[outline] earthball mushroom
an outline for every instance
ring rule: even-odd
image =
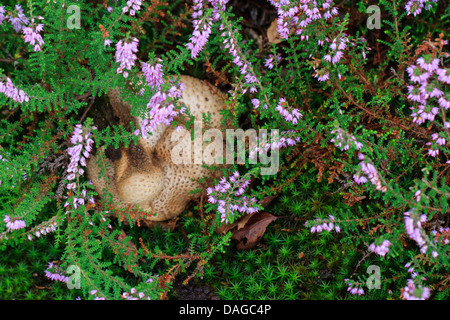
[[[136,145],[132,145],[127,148],[123,147],[113,152],[114,156],[105,160],[109,165],[106,171],[107,179],[99,175],[100,169],[95,155],[91,155],[86,168],[88,177],[92,182],[99,196],[103,196],[106,189],[111,192],[114,202],[118,203],[120,208],[126,208],[132,205],[138,205],[140,209],[147,213],[143,220],[156,221],[163,221],[175,218],[184,211],[192,198],[191,191],[203,187],[198,181],[202,177],[216,178],[220,176],[220,171],[209,169],[197,161],[189,161],[181,162],[173,156],[175,147],[179,147],[181,142],[190,143],[190,148],[184,149],[192,152],[187,157],[193,160],[194,149],[199,147],[191,137],[191,133],[181,121],[182,129],[160,124],[153,133],[145,138],[141,137]],[[223,115],[219,112],[225,108],[225,95],[217,89],[196,78],[182,75],[178,80],[186,85],[178,102],[184,103],[196,121],[202,121],[202,127],[199,134],[207,129],[223,132],[226,127],[231,127],[230,123],[222,125]],[[109,90],[108,95],[115,116],[119,118],[121,124],[125,125],[131,121],[139,128],[143,118],[130,116],[131,106],[121,99],[118,90]],[[225,144],[225,135],[218,135],[211,139],[202,139],[200,143],[203,151],[211,143]],[[203,121],[205,115],[210,121]],[[182,115],[183,120],[188,118]],[[218,154],[217,159],[223,156]]]

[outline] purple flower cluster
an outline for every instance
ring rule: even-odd
[[[414,271],[414,267],[411,266],[411,262],[409,262],[403,266],[406,268],[408,268],[407,272],[411,274],[412,279],[416,279],[418,275],[418,274],[419,273]],[[426,281],[426,278],[424,277],[420,277],[422,281]]]
[[[0,26],[4,20],[7,18],[12,25],[15,31],[18,33],[22,30],[23,25],[27,25],[29,22],[28,18],[27,18],[23,12],[23,10],[19,4],[15,4],[15,11],[13,16],[5,15],[3,14],[5,13],[4,6],[0,6]]]
[[[207,3],[203,0],[193,0],[194,5],[193,8],[194,11],[192,15],[193,19],[193,24],[194,30],[189,42],[185,45],[191,52],[191,57],[196,58],[207,42],[210,34],[213,23],[219,21],[221,12],[225,11],[226,5],[229,0],[207,0]],[[210,7],[204,7],[209,3]],[[211,12],[211,16],[208,15],[209,12]]]
[[[162,63],[161,65],[162,60],[158,58],[158,62],[154,65],[145,63],[146,62],[142,62],[142,71],[144,75],[146,81],[148,85],[154,89],[160,90],[161,89],[161,85],[165,82],[163,80]]]
[[[15,101],[21,103],[24,101],[28,102],[29,98],[24,91],[15,87],[12,82],[10,78],[6,77],[6,83],[0,81],[0,92],[4,94],[9,98],[13,99]]]
[[[359,163],[361,171],[364,175],[359,174],[361,173],[356,174],[353,176],[354,180],[357,184],[361,184],[370,181],[376,188],[378,190],[385,192],[387,191],[387,187],[382,185],[377,171],[373,164],[364,162],[365,161],[362,161]],[[364,160],[365,159],[365,155],[361,153],[357,156],[360,160]]]
[[[286,130],[288,131],[283,130],[279,136],[277,131],[273,133],[271,132],[270,136],[268,137],[264,134],[260,140],[258,137],[255,143],[255,147],[249,150],[249,159],[254,160],[257,154],[262,155],[270,150],[279,150],[286,147],[295,145],[301,141],[301,137],[293,130]]]
[[[182,96],[182,92],[184,89],[184,84],[179,82],[174,84],[171,79],[169,89],[163,90],[162,85],[164,82],[163,78],[162,65],[158,63],[154,66],[144,63],[142,69],[147,83],[153,90],[156,89],[156,93],[151,97],[147,106],[147,117],[142,120],[140,128],[133,133],[137,136],[140,135],[145,139],[148,133],[154,131],[158,125],[162,124],[169,125],[178,114],[185,112],[184,107],[177,111],[176,100]]]
[[[99,292],[95,289],[94,289],[90,291],[90,294],[94,296],[95,296],[94,300],[106,300],[105,296],[104,295],[100,293],[100,297],[97,292]]]
[[[18,230],[26,227],[25,221],[18,219],[13,219],[12,222],[9,216],[10,215],[5,215],[5,218],[2,220],[6,223],[7,231],[9,231],[10,232],[14,230]]]
[[[405,6],[405,8],[408,14],[412,14],[415,16],[421,13],[422,9],[429,10],[432,8],[431,2],[437,2],[437,0],[409,0]]]
[[[0,6],[0,25],[2,25],[3,21],[8,17],[4,15],[5,13],[5,11],[4,6]]]
[[[134,14],[141,9],[142,1],[143,0],[128,0],[125,7],[121,8],[123,13],[130,12],[128,13],[132,16],[136,15]],[[108,11],[110,10],[109,8],[113,9],[110,7],[109,6]]]
[[[331,41],[330,47],[330,51],[322,58],[333,66],[340,61],[344,54],[343,50],[344,51],[347,47],[349,40],[345,34],[343,36],[339,36],[335,38]],[[329,79],[329,67],[325,67],[319,68],[316,62],[313,65],[314,71],[313,75],[319,81],[323,82]],[[323,46],[324,44],[324,40],[318,40],[318,45]],[[329,38],[325,38],[325,42],[329,42]],[[365,53],[363,50],[363,58],[365,58]],[[339,79],[341,79],[341,74],[338,74]]]
[[[135,289],[137,288],[132,288],[131,287],[130,292],[123,292],[121,296],[125,299],[128,300],[151,300],[151,297],[144,292],[142,291],[139,292]],[[149,278],[146,282],[147,283],[153,283],[154,279],[153,278]],[[160,276],[156,275],[155,277],[156,279]]]
[[[121,296],[127,300],[141,300],[145,299],[146,296],[144,292],[136,292],[138,291],[134,288],[131,288],[129,294],[128,292],[124,292]],[[147,297],[147,300],[150,300],[150,297]]]
[[[332,138],[329,142],[335,143],[336,147],[340,148],[341,151],[347,150],[349,149],[351,144],[354,144],[357,150],[361,149],[364,145],[362,143],[358,142],[354,136],[346,132],[342,129],[338,127],[338,128],[335,129],[331,131],[331,134],[336,134],[336,137]]]
[[[413,279],[408,279],[407,282],[407,286],[402,289],[402,294],[404,299],[407,300],[425,300],[431,297],[431,291],[429,288],[418,285],[416,286]]]
[[[333,40],[330,46],[331,52],[328,54],[324,56],[324,59],[329,62],[333,64],[335,64],[340,61],[340,60],[343,56],[343,51],[347,46],[348,41],[349,41],[347,37],[339,37],[341,36],[334,39]]]
[[[246,85],[250,86],[249,92],[256,93],[257,91],[256,85],[258,81],[255,75],[251,64],[245,57],[245,56],[240,49],[234,34],[231,23],[227,20],[225,18],[219,28],[223,32],[220,36],[225,38],[223,42],[225,48],[233,58],[233,63],[239,67],[240,67],[240,73],[243,77]],[[230,92],[234,100],[237,89],[240,90],[242,94],[246,94],[247,90],[241,83],[239,86],[235,86]]]
[[[423,214],[419,216],[414,209],[404,212],[404,223],[406,231],[408,235],[412,240],[416,241],[420,248],[420,253],[426,253],[428,246],[424,237],[424,231],[421,224],[427,221],[427,215]]]
[[[79,197],[74,197],[72,201],[72,205],[74,209],[77,209],[78,205],[85,205],[88,201],[90,204],[94,204],[95,202],[94,198],[92,197],[91,196],[88,200],[87,197],[87,191],[83,189],[84,190],[81,190]],[[64,203],[64,207],[65,209],[68,205],[69,207],[69,202]],[[69,211],[66,211],[66,215],[68,212]]]
[[[268,58],[266,59],[265,60],[264,66],[268,68],[268,69],[272,69],[274,66],[274,62],[276,63],[281,61],[282,59],[282,57],[278,55],[275,55],[269,54]]]
[[[84,168],[80,168],[86,166],[86,161],[92,149],[94,142],[91,137],[92,135],[90,128],[85,133],[80,124],[76,124],[70,140],[73,146],[68,148],[67,151],[70,157],[70,162],[67,168],[67,172],[68,174],[66,178],[67,180],[72,181],[78,177],[84,174]],[[76,210],[77,204],[85,205],[84,197],[86,196],[86,189],[81,191],[82,198],[74,198],[74,206]],[[72,190],[76,188],[77,184],[76,182],[72,182],[67,185],[67,189]],[[96,126],[91,129],[96,129]]]
[[[314,21],[322,18],[326,20],[337,14],[338,11],[336,7],[331,8],[332,0],[327,0],[322,3],[321,7],[319,7],[317,1],[313,0],[302,0],[298,1],[284,0],[277,1],[273,0],[268,0],[277,10],[278,15],[277,26],[277,31],[283,39],[288,39],[292,29],[295,29],[297,34],[302,35],[300,40],[309,39],[308,35],[304,36],[302,34],[304,29]]]
[[[326,231],[330,232],[334,229],[338,234],[340,231],[340,226],[334,224],[335,220],[335,218],[333,215],[329,215],[329,219],[325,220],[320,218],[315,219],[312,223],[313,223],[313,225],[310,230],[311,233],[320,233],[324,231]],[[307,226],[308,222],[305,222],[305,226]]]
[[[45,276],[49,279],[54,281],[58,281],[62,282],[67,283],[68,279],[68,277],[61,274],[62,272],[59,267],[50,262],[45,272]]]
[[[239,172],[235,171],[229,178],[228,181],[224,176],[214,188],[207,188],[208,200],[211,204],[218,203],[218,211],[221,215],[221,223],[227,223],[234,220],[234,217],[237,212],[250,214],[259,211],[256,198],[244,196],[243,195],[250,183],[250,179],[246,176],[240,177]]]
[[[120,62],[120,66],[117,69],[117,73],[123,73],[123,75],[126,79],[128,76],[128,72],[122,69],[130,70],[134,65],[137,58],[135,54],[138,50],[138,42],[139,42],[137,38],[132,38],[131,41],[125,40],[120,40],[116,45],[116,54],[115,52],[116,62]]]
[[[193,24],[194,30],[189,42],[185,45],[191,52],[191,57],[196,58],[207,42],[211,32],[212,22],[211,18],[203,14],[203,0],[193,0],[194,5],[193,7],[194,11],[192,15],[193,19]]]
[[[304,116],[299,112],[299,110],[295,108],[291,110],[291,112],[290,113],[287,109],[287,103],[285,98],[280,98],[276,108],[286,121],[290,122],[293,124],[297,124],[299,119]]]
[[[407,69],[410,79],[415,84],[407,86],[408,92],[408,99],[412,102],[418,104],[410,108],[412,111],[413,123],[421,124],[428,120],[433,122],[441,110],[442,115],[442,119],[445,119],[445,114],[446,110],[450,109],[450,91],[446,90],[450,82],[450,68],[439,68],[440,59],[435,58],[431,55],[425,55],[418,58],[415,65],[411,65]],[[444,137],[449,135],[450,123],[447,121],[443,121],[443,131],[439,133],[432,133],[432,140],[426,144],[431,147],[428,151],[428,155],[434,157],[439,154],[438,146],[442,146],[446,144],[446,140]]]
[[[24,39],[25,43],[29,43],[34,46],[34,51],[42,51],[41,47],[44,43],[42,36],[38,33],[42,31],[43,31],[44,24],[35,24],[34,22],[34,18],[32,18],[32,21],[31,26],[25,27],[24,27],[22,31],[24,35]],[[44,18],[42,17],[38,17],[38,19],[42,20]]]
[[[362,285],[349,279],[344,279],[344,281],[348,283],[348,287],[347,290],[350,294],[355,295],[363,295],[365,294],[364,289],[360,286]]]
[[[440,237],[442,237],[441,239],[441,243],[445,245],[448,245],[450,242],[449,237],[450,239],[450,228],[448,227],[440,227],[438,231],[434,230],[433,229],[432,233],[434,237],[434,243],[437,244]]]
[[[389,251],[389,246],[393,245],[392,244],[389,240],[384,240],[381,245],[375,245],[375,243],[373,243],[369,246],[369,250],[379,255],[384,257]]]
[[[58,226],[56,222],[52,221],[49,221],[44,223],[38,227],[34,228],[34,236],[37,238],[38,238],[42,235],[47,235],[45,234],[50,233],[56,231],[57,226]],[[27,236],[28,240],[32,241],[33,239],[33,235],[31,234],[30,234]]]

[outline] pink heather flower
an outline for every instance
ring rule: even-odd
[[[287,105],[286,99],[282,98],[280,98],[278,104],[276,108],[279,112],[284,118],[285,120],[294,124],[297,124],[299,119],[303,116],[302,115],[296,108],[294,109],[290,112],[286,109]]]
[[[427,86],[427,89],[431,90],[430,94],[429,92],[429,96],[430,98],[435,97],[439,98],[440,97],[444,95],[444,92],[435,87],[436,86],[430,85],[432,86]]]
[[[273,58],[268,58],[265,61],[264,66],[265,66],[269,69],[271,69],[275,66],[272,64]]]
[[[84,174],[84,170],[78,166],[86,166],[86,160],[89,156],[93,146],[94,142],[91,137],[91,131],[84,132],[80,123],[75,126],[70,139],[72,146],[68,148],[67,152],[70,157],[70,162],[66,170],[68,174],[65,178],[70,181],[75,179],[78,174],[80,176]],[[74,207],[76,208],[78,204],[84,204],[84,199],[82,198],[74,198],[73,203]],[[77,185],[76,182],[71,182],[65,187],[69,190],[75,190]],[[82,189],[81,193],[84,198],[86,196],[86,191]],[[93,129],[97,129],[94,126]]]
[[[450,122],[449,121],[445,121],[444,124],[444,129],[450,129]]]
[[[407,15],[412,14],[415,16],[421,13],[423,8],[425,8],[425,10],[430,10],[432,7],[431,2],[437,2],[437,0],[410,0],[405,6],[405,8],[408,13],[409,14]]]
[[[22,24],[24,25],[28,25],[29,21],[25,15],[24,16],[23,10],[19,4],[16,4],[15,7],[16,15],[14,16],[8,16],[9,21],[13,26],[14,30],[18,33],[22,30]]]
[[[423,215],[419,216],[414,209],[404,212],[404,221],[405,229],[409,237],[413,240],[419,245],[421,253],[425,253],[429,247],[426,245],[426,241],[423,236],[424,232],[422,228],[422,223],[427,222],[427,216],[423,214]]]
[[[180,98],[184,89],[184,83],[173,84],[167,91],[161,91],[161,85],[163,82],[163,76],[160,66],[152,69],[146,65],[144,73],[146,78],[147,84],[158,90],[150,99],[149,103],[147,105],[147,112],[148,118],[143,119],[141,123],[141,127],[134,132],[137,137],[140,133],[144,140],[147,136],[148,132],[153,132],[159,124],[170,125],[174,118],[180,113],[184,112],[183,108],[179,110],[176,109],[176,99]]]
[[[44,24],[37,24],[37,26],[34,22],[34,18],[32,18],[32,22],[31,27],[24,27],[22,31],[24,35],[24,42],[34,46],[34,51],[42,51],[41,47],[44,43],[42,36],[38,33],[43,31]],[[38,17],[39,19],[43,19],[43,17]]]
[[[353,177],[354,181],[358,184],[362,184],[368,181],[366,177],[358,175],[359,174],[357,174],[353,175]]]
[[[437,149],[431,149],[431,147],[428,151],[428,155],[433,156],[431,157],[435,157],[439,154],[439,150]]]
[[[415,16],[421,13],[423,5],[419,0],[410,0],[405,6],[405,8],[408,13],[408,15],[412,13]]]
[[[134,14],[141,9],[142,1],[143,0],[128,0],[126,6],[122,8],[122,12],[124,13],[129,12],[130,15],[132,16],[136,15]],[[108,7],[108,10],[110,13],[109,9]]]
[[[365,176],[361,176],[360,174],[355,174],[353,177],[356,183],[360,184],[369,181],[374,185],[375,185],[376,189],[386,193],[387,189],[387,188],[381,184],[381,180],[379,178],[378,173],[375,167],[370,163],[366,163],[362,160],[359,164],[362,172]]]
[[[50,262],[45,272],[45,276],[49,279],[54,281],[58,281],[67,283],[68,279],[68,277],[61,274],[63,271],[59,268],[61,267],[57,266]]]
[[[104,46],[111,46],[109,45],[113,42],[109,39],[105,39],[104,44]]]
[[[445,96],[440,97],[438,100],[439,105],[445,109],[446,109],[446,110],[450,108],[450,97],[448,94],[447,96],[443,97]]]
[[[403,292],[402,295],[405,300],[424,300],[428,299],[431,295],[431,293],[430,289],[426,287],[422,287],[421,285],[416,286],[413,279],[408,279],[407,282],[407,286],[403,288]]]
[[[11,221],[10,217],[7,215],[4,216],[6,217],[2,220],[6,223],[7,231],[10,232],[14,230],[18,230],[26,227],[25,221],[18,219]]]
[[[424,56],[417,59],[417,63],[421,68],[425,70],[425,71],[432,72],[438,69],[439,63],[439,59],[432,59],[431,55],[424,55]]]
[[[445,145],[446,140],[444,139],[446,138],[440,137],[437,133],[433,133],[431,136],[432,140],[436,140],[436,143],[439,145]]]
[[[209,197],[208,201],[213,204],[218,203],[217,211],[221,214],[220,218],[222,223],[227,223],[238,213],[245,213],[250,214],[259,211],[256,199],[252,197],[243,196],[243,194],[250,184],[250,179],[246,176],[240,178],[239,172],[235,171],[228,179],[222,177],[217,185],[213,188],[208,188],[207,191]]]
[[[251,99],[252,105],[253,103],[254,108],[258,108],[260,104],[260,101],[257,99]]]
[[[324,81],[328,80],[329,78],[329,73],[327,72],[323,74],[318,77],[318,80],[323,82]]]
[[[220,8],[223,9],[225,4],[223,1],[218,1],[222,3],[213,2],[214,7],[214,11],[212,19],[207,16],[204,16],[203,5],[203,0],[193,0],[194,5],[193,7],[194,11],[192,15],[193,17],[193,24],[194,30],[189,42],[186,45],[187,48],[191,50],[191,57],[196,58],[207,42],[211,31],[212,24],[214,20],[218,20],[220,13],[218,5],[220,4]],[[209,1],[210,3],[213,1]]]
[[[2,25],[2,22],[8,17],[3,14],[5,13],[4,6],[0,6],[0,25]]]
[[[418,67],[414,65],[412,65],[407,68],[407,71],[412,82],[425,83],[427,80],[431,75],[431,73],[425,71]]]
[[[363,147],[362,143],[358,142],[354,136],[346,132],[340,128],[337,128],[333,130],[332,129],[331,134],[336,134],[336,137],[332,138],[329,142],[335,143],[336,147],[340,147],[341,151],[347,150],[349,149],[351,144],[354,144],[357,150],[361,149]]]
[[[161,90],[160,89],[162,84],[164,83],[163,78],[162,68],[162,64],[158,63],[157,62],[154,66],[143,62],[142,65],[142,70],[146,80],[147,84],[153,89]],[[162,62],[162,59],[158,59],[159,62]]]
[[[245,80],[245,84],[250,85],[250,92],[253,93],[258,92],[254,84],[258,83],[257,79],[253,72],[251,63],[246,60],[245,55],[243,55],[240,49],[236,39],[234,35],[235,30],[233,30],[231,24],[225,19],[221,25],[220,24],[219,30],[223,31],[220,37],[225,37],[224,42],[224,48],[228,50],[229,53],[233,59],[234,64],[240,67],[240,72]],[[230,90],[231,95],[234,99],[236,95],[236,91],[240,90],[244,95],[248,88],[244,88],[242,84],[240,85],[235,85],[234,90]]]
[[[26,95],[24,91],[15,87],[12,82],[10,78],[6,77],[6,84],[1,81],[0,82],[0,93],[4,93],[7,97],[12,99],[17,102],[21,103],[24,101],[28,102],[30,98]]]
[[[312,223],[313,224],[310,230],[311,233],[316,233],[314,232],[321,233],[322,231],[326,231],[330,232],[334,229],[336,232],[340,232],[340,227],[331,221],[334,221],[334,216],[329,215],[330,219],[329,220],[325,220],[320,218],[316,218]]]
[[[378,246],[373,243],[369,246],[369,250],[379,255],[384,257],[389,251],[389,246],[393,245],[392,244],[389,240],[384,240],[382,244]]]
[[[361,285],[357,283],[353,283],[352,280],[348,279],[344,279],[344,281],[348,283],[348,287],[347,290],[350,294],[355,295],[364,295],[365,293],[363,288],[359,288],[357,287]]]
[[[415,199],[416,197],[416,202],[419,202],[420,201],[420,197],[422,192],[421,190],[417,190],[414,195]]]
[[[116,44],[116,62],[120,62],[120,66],[117,70],[117,73],[121,73],[123,72],[123,75],[126,79],[128,76],[128,72],[122,70],[124,69],[131,70],[132,66],[134,66],[137,56],[133,53],[136,53],[138,49],[137,50],[138,43],[138,39],[134,38],[129,42],[121,40]]]
[[[337,51],[333,58],[332,59],[332,63],[334,64],[338,62],[342,57],[343,56],[343,52],[341,51]]]
[[[443,68],[435,71],[435,72],[438,76],[438,78],[437,79],[442,82],[448,84],[450,84],[450,69],[448,68]]]
[[[418,88],[416,88],[413,86],[408,85],[407,87],[409,94],[407,97],[409,100],[417,102],[422,104],[426,104],[426,98]]]

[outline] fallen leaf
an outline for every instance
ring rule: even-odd
[[[246,250],[253,248],[260,240],[264,234],[268,225],[273,221],[274,221],[278,218],[266,212],[259,212],[252,215],[247,221],[244,227],[231,230],[233,239],[238,241],[237,248],[239,251]]]
[[[278,196],[276,195],[274,196],[269,196],[265,197],[261,200],[259,202],[260,205],[265,208],[269,204]]]

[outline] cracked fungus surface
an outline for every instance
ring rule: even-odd
[[[107,179],[99,176],[98,156],[92,155],[87,166],[88,177],[93,183],[97,192],[100,196],[104,195],[104,190],[110,190],[114,202],[119,202],[119,207],[124,208],[130,205],[137,205],[149,214],[144,219],[154,221],[161,221],[175,218],[184,210],[193,196],[189,194],[192,189],[205,187],[196,181],[203,177],[218,177],[219,172],[210,170],[193,162],[194,141],[191,141],[191,164],[177,164],[173,162],[172,151],[182,138],[172,141],[172,134],[175,129],[161,123],[153,133],[145,139],[141,137],[137,145],[132,145],[126,149],[122,147],[119,152],[115,151],[114,159],[104,159],[107,165],[106,172]],[[223,132],[225,128],[221,125],[222,117],[219,111],[225,108],[225,96],[216,88],[190,76],[180,76],[180,82],[185,83],[185,88],[179,101],[185,104],[196,121],[203,120],[203,115],[211,117],[209,123],[203,122],[203,129],[217,129]],[[139,128],[143,119],[131,116],[131,106],[121,100],[118,90],[111,90],[108,94],[115,116],[120,119],[120,123],[126,127],[131,121]],[[209,143],[224,143],[225,139],[203,142],[203,151]],[[231,128],[229,123],[226,127]],[[186,130],[185,135],[190,133]]]

